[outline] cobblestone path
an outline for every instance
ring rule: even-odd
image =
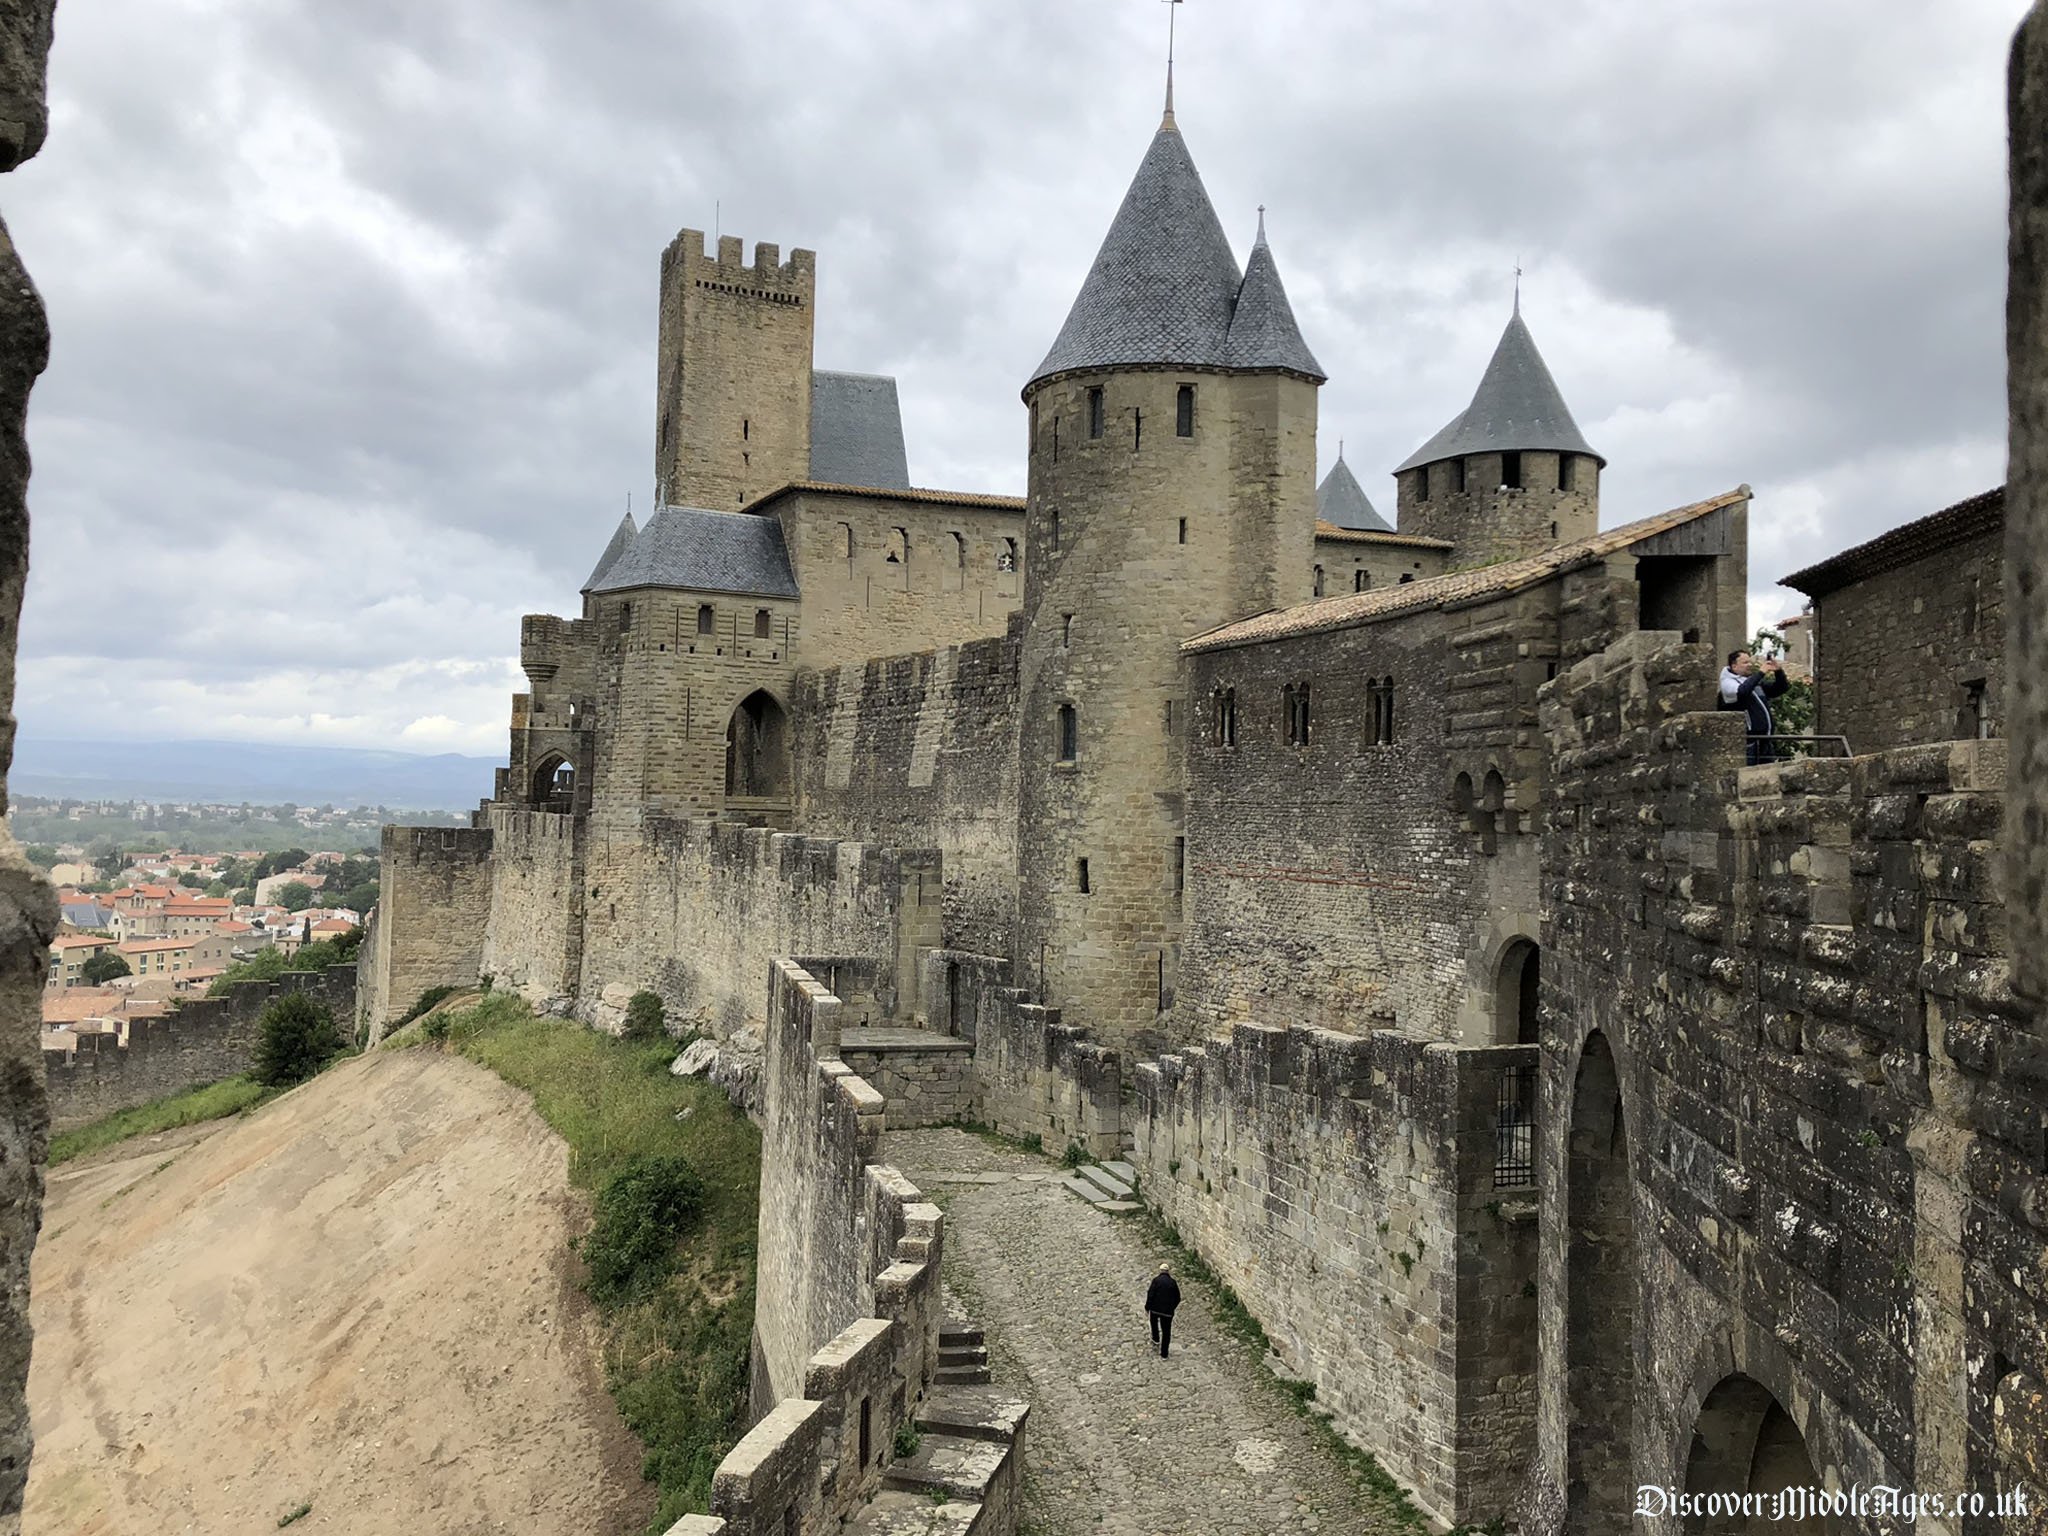
[[[1057,1182],[1065,1170],[1038,1156],[1004,1149],[962,1131],[891,1131],[882,1154],[947,1211],[944,1275],[962,1310],[986,1328],[995,1381],[1024,1390],[1033,1403],[1027,1429],[1026,1536],[1248,1536],[1305,1532],[1394,1536],[1420,1529],[1378,1496],[1362,1490],[1261,1367],[1255,1349],[1222,1329],[1208,1290],[1184,1277],[1170,1358],[1162,1361],[1150,1344],[1141,1301],[1151,1274],[1167,1258],[1137,1217],[1113,1217],[1087,1206]]]

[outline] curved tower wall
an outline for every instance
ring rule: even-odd
[[[1092,371],[1052,378],[1026,393],[1032,411],[1020,684],[1017,972],[1048,1002],[1115,1045],[1144,1045],[1166,1038],[1178,957],[1181,905],[1177,840],[1182,837],[1182,744],[1189,708],[1179,642],[1220,623],[1308,599],[1314,540],[1316,384],[1295,376],[1166,369]],[[1193,436],[1175,433],[1180,386],[1195,387]],[[1061,706],[1074,709],[1074,759],[1061,760]],[[1103,435],[1089,437],[1089,389],[1103,389]]]
[[[1455,568],[1532,555],[1556,544],[1590,536],[1598,530],[1600,460],[1590,455],[1542,450],[1520,451],[1520,485],[1506,486],[1502,453],[1488,451],[1439,461],[1397,474],[1397,525],[1400,533],[1446,539],[1454,545],[1447,564]],[[1561,486],[1560,461],[1568,463],[1569,487]]]

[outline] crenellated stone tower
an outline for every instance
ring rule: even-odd
[[[655,482],[657,505],[735,511],[767,492],[809,477],[815,284],[815,254],[798,248],[782,263],[777,245],[757,242],[752,266],[744,264],[741,239],[719,238],[716,258],[706,257],[703,232],[684,228],[663,254],[660,281]]]
[[[1534,554],[1557,543],[1588,537],[1598,531],[1598,480],[1606,461],[1587,444],[1522,319],[1519,299],[1470,405],[1397,468],[1397,521],[1401,533],[1451,541],[1450,567],[1460,568]]]
[[[1020,689],[1017,974],[1113,1044],[1142,1044],[1161,1033],[1176,979],[1184,863],[1180,750],[1192,714],[1178,644],[1211,626],[1308,598],[1315,531],[1316,392],[1325,375],[1300,335],[1261,226],[1247,267],[1241,272],[1173,117],[1170,84],[1166,112],[1058,337],[1023,392],[1030,414]]]

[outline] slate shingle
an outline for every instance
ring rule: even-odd
[[[660,509],[588,591],[602,593],[646,586],[789,598],[799,597],[778,520],[746,513],[672,507]]]

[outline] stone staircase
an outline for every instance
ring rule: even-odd
[[[1126,1214],[1143,1209],[1135,1191],[1136,1173],[1132,1164],[1121,1159],[1100,1163],[1083,1164],[1061,1181],[1066,1189],[1098,1209],[1111,1214]]]
[[[951,1319],[941,1326],[939,1361],[931,1389],[913,1421],[919,1437],[914,1453],[891,1460],[882,1472],[882,1488],[845,1527],[847,1536],[990,1536],[1015,1529],[1017,1488],[1028,1403],[1015,1393],[990,1385],[985,1340],[980,1326]]]

